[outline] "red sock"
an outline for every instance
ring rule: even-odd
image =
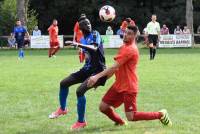
[[[134,112],[134,114],[133,121],[148,120],[153,120],[160,119],[162,115],[161,114],[160,112]]]
[[[108,116],[111,120],[119,124],[124,124],[123,118],[122,120],[121,118],[117,113],[116,114],[112,108],[108,108],[107,110],[101,112]]]

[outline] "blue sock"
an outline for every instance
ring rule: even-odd
[[[21,50],[21,57],[24,58],[24,52],[25,51]]]
[[[84,96],[80,96],[82,97],[78,97],[77,109],[78,115],[78,121],[81,122],[85,122],[85,117],[86,103],[86,97]]]
[[[18,52],[18,57],[21,58],[21,48]]]
[[[59,97],[60,105],[61,109],[64,110],[65,110],[67,102],[67,98],[69,90],[68,88],[60,87]]]

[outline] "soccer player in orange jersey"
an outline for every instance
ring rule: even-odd
[[[76,42],[80,43],[81,38],[83,38],[83,34],[79,27],[79,25],[78,21],[77,21],[74,27],[74,32],[73,41]],[[85,58],[85,55],[82,49],[83,48],[79,48],[79,59],[80,63],[84,63],[83,62]],[[86,15],[85,14],[81,14],[80,18],[78,19],[86,18]]]
[[[122,46],[120,48],[117,55],[114,57],[115,63],[109,68],[108,68],[101,72],[95,75],[90,77],[88,81],[88,86],[91,87],[97,82],[97,80],[103,77],[107,76],[107,78],[111,77],[114,73],[116,78],[116,79],[114,83],[104,96],[101,103],[99,108],[102,113],[104,114],[113,121],[114,121],[116,125],[123,125],[127,123],[111,108],[116,108],[120,106],[122,104],[124,104],[125,112],[128,121],[152,120],[159,119],[163,125],[172,125],[172,123],[170,119],[166,110],[165,109],[158,112],[141,112],[137,111],[137,103],[136,103],[138,91],[138,78],[136,72],[136,67],[138,63],[139,55],[138,49],[136,45],[136,40],[138,29],[136,26],[128,26],[124,34],[123,42],[124,42]]]
[[[120,27],[123,32],[125,32],[125,31],[129,24],[130,25],[135,26],[135,24],[134,20],[133,20],[130,18],[126,18],[122,23]]]
[[[48,29],[49,34],[50,38],[50,43],[49,54],[49,58],[53,56],[54,58],[56,53],[59,49],[61,47],[59,45],[58,34],[59,30],[57,24],[58,26],[58,21],[55,19],[54,19],[52,24]]]

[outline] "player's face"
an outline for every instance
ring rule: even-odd
[[[135,36],[133,31],[129,29],[125,29],[127,30],[125,31],[123,41],[126,43],[130,43],[134,40]]]
[[[57,20],[54,20],[53,23],[54,26],[57,26],[58,23]]]
[[[80,29],[84,32],[89,33],[90,33],[92,29],[90,21],[87,19],[85,19],[79,22]]]
[[[154,23],[157,19],[158,18],[154,15],[152,15],[152,20]]]
[[[21,21],[17,21],[16,24],[17,26],[21,26]]]

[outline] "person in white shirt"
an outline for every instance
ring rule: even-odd
[[[149,45],[148,45],[150,49],[150,60],[153,60],[155,58],[156,52],[156,48],[157,44],[160,34],[160,24],[156,21],[157,19],[157,17],[154,13],[151,18],[152,21],[147,24],[146,34],[148,34],[148,37]]]
[[[33,36],[41,36],[41,32],[38,28],[38,26],[35,26],[34,30],[33,31]]]
[[[107,30],[106,31],[106,35],[113,35],[113,31],[111,27],[112,26],[108,26]]]

